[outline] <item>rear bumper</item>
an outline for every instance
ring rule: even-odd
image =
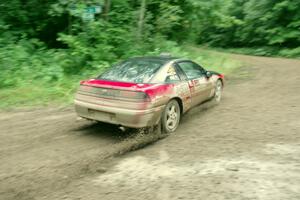
[[[90,119],[103,122],[120,125],[128,127],[136,128],[140,128],[154,125],[158,123],[164,106],[161,106],[149,109],[143,110],[136,110],[121,108],[114,107],[86,102],[77,99],[74,101],[75,105],[75,109],[78,115],[84,118]]]

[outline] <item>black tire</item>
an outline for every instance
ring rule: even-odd
[[[175,131],[177,128],[179,124],[181,115],[179,103],[174,99],[170,101],[169,101],[164,110],[162,114],[161,120],[162,130],[163,133],[169,134]]]

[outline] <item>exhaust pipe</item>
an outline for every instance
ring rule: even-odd
[[[118,127],[120,131],[121,130],[123,132],[127,131],[126,130],[126,128],[124,126],[120,126]]]
[[[83,118],[79,116],[76,118],[76,121],[80,121],[84,119]]]

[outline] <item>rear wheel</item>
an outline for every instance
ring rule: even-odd
[[[179,124],[180,118],[181,117],[180,108],[178,102],[175,100],[171,100],[166,106],[162,114],[162,131],[165,133],[169,133],[167,134],[174,132],[177,128]]]

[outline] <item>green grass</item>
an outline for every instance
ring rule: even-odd
[[[194,46],[184,46],[183,48],[186,53],[187,51],[187,57],[195,61],[201,65],[208,70],[216,71],[225,75],[226,76],[232,76],[233,73],[243,65],[240,61],[233,59],[231,54],[212,50],[203,48],[199,48]]]
[[[21,86],[17,87],[9,88],[0,90],[0,109],[2,109],[25,108],[40,106],[59,105],[67,105],[71,103],[73,98],[74,93],[76,89],[79,84],[79,77],[66,78],[64,82],[59,82],[50,84],[46,82],[40,82],[36,81],[31,83],[32,84],[27,83]]]
[[[90,75],[67,77],[63,78],[62,81],[49,83],[42,81],[34,81],[30,83],[25,83],[20,86],[16,87],[0,89],[0,108],[1,110],[21,108],[28,108],[46,106],[64,106],[72,104],[73,99],[75,91],[79,84],[79,81],[93,76],[100,72],[96,71],[95,72],[87,73]],[[174,55],[189,58],[195,61],[200,64],[207,69],[217,71],[224,74],[227,76],[232,74],[234,70],[235,70],[241,66],[241,63],[231,58],[230,54],[199,48],[191,46],[185,46],[181,48],[181,51],[174,52]]]
[[[283,48],[276,47],[278,48],[272,47],[258,47],[246,48],[248,47],[242,48],[219,48],[215,47],[215,48],[212,47],[208,48],[217,51],[240,54],[249,55],[259,56],[274,57],[291,58],[300,59],[300,47],[296,48],[287,48],[281,47]]]

